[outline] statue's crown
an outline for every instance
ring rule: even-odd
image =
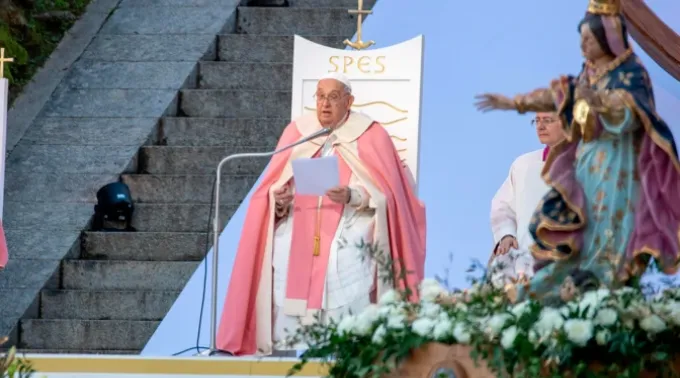
[[[589,0],[588,13],[594,14],[607,15],[619,15],[621,8],[620,0]]]

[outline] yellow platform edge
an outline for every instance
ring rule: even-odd
[[[266,359],[219,357],[166,357],[79,355],[34,355],[28,354],[21,357],[30,362],[37,373],[83,373],[106,374],[178,374],[193,375],[286,376],[297,361],[293,359]],[[326,376],[327,368],[319,362],[309,362],[302,371],[294,376],[311,377]]]

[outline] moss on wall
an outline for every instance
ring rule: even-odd
[[[4,75],[10,82],[10,105],[19,94],[24,85],[29,82],[35,73],[45,62],[61,40],[64,34],[84,11],[90,0],[0,0],[0,47],[5,47],[5,56],[14,58],[14,62],[6,65]]]

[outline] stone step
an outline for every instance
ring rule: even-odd
[[[205,203],[209,204],[214,202],[213,186],[215,179],[215,175],[158,175],[144,174],[142,175],[124,175],[121,180],[130,187],[133,198],[136,203]],[[221,175],[220,203],[240,203],[248,193],[257,179],[257,175]]]
[[[290,7],[298,7],[303,8],[303,7],[326,8],[336,8],[357,9],[357,0],[289,0]],[[368,10],[373,8],[377,0],[364,0],[363,5],[363,10]]]
[[[171,262],[163,261],[112,261],[90,260],[63,260],[62,265],[62,288],[66,290],[142,290],[165,291],[178,291],[183,289],[186,283],[196,269],[199,263],[193,261],[183,262],[175,261]]]
[[[140,169],[141,173],[158,174],[214,174],[218,163],[225,157],[233,153],[271,150],[274,147],[256,149],[252,147],[245,148],[241,147],[170,147],[149,146],[140,148]],[[269,158],[245,158],[233,160],[223,165],[222,172],[226,174],[243,175],[259,175],[268,163]]]
[[[110,350],[141,350],[153,334],[160,322],[153,321],[108,320],[33,319],[20,321],[20,333],[21,337],[19,347],[23,349],[36,349],[85,350],[97,351]]]
[[[40,318],[45,319],[70,319],[93,320],[162,320],[180,293],[179,291],[93,291],[71,290],[42,290],[40,304]]]
[[[272,35],[336,35],[349,38],[355,34],[357,23],[356,16],[349,13],[347,8],[279,8],[257,7],[238,7],[236,32],[241,34]]]
[[[284,63],[257,63],[235,62],[199,62],[199,73],[198,88],[203,89],[222,89],[245,90],[265,90],[286,91],[290,90],[292,79],[292,64]]]
[[[275,147],[279,138],[289,121],[287,118],[244,118],[240,119],[220,118],[172,117],[162,118],[154,144],[172,146],[249,146],[260,146]]]
[[[208,232],[83,232],[80,258],[94,260],[143,261],[201,261],[212,243],[208,238]],[[205,224],[207,228],[207,218]]]
[[[180,91],[180,109],[183,114],[190,117],[246,118],[290,118],[291,100],[292,93],[288,91],[252,90],[221,90],[189,89]]]
[[[238,34],[218,35],[218,61],[241,62],[276,63],[283,63],[292,64],[294,53],[294,36],[273,36]],[[344,48],[343,42],[348,36],[305,36],[305,38],[314,42],[322,45],[340,49]]]
[[[135,210],[132,221],[132,225],[139,232],[207,232],[211,224],[212,213],[211,204],[156,204],[140,203],[135,205]],[[220,210],[220,219],[225,224],[238,207],[238,204],[226,204],[223,201]]]

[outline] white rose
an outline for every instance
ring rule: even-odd
[[[454,338],[461,344],[467,344],[470,342],[471,336],[470,332],[468,331],[466,326],[461,323],[459,323],[454,327],[453,334]]]
[[[592,318],[596,312],[603,300],[610,296],[610,292],[608,289],[600,289],[586,292],[583,296],[579,302],[579,312],[584,313],[587,318]]]
[[[395,314],[397,315],[392,315],[388,317],[387,322],[387,328],[394,329],[402,329],[405,327],[406,321],[406,316],[403,314]]]
[[[586,319],[568,319],[564,324],[564,329],[568,339],[575,344],[581,346],[585,346],[588,342],[593,336],[593,321]]]
[[[424,302],[424,304],[423,302],[419,311],[419,316],[422,317],[426,317],[431,318],[433,319],[438,317],[442,310],[442,307],[439,305],[434,303]]]
[[[601,330],[597,332],[595,337],[597,344],[602,346],[607,344],[609,341],[611,334],[610,336],[610,331],[605,329],[606,330]]]
[[[525,301],[513,306],[510,311],[514,316],[518,318],[520,317],[527,312],[528,312],[530,303],[529,301]]]
[[[386,317],[400,315],[405,315],[406,313],[405,307],[404,303],[394,303],[396,304],[391,304],[380,307],[378,312],[380,316]]]
[[[414,321],[411,326],[412,330],[418,335],[423,337],[427,336],[431,333],[433,329],[435,324],[433,320],[428,318],[419,318]]]
[[[420,284],[420,293],[421,301],[426,302],[432,302],[436,300],[439,296],[448,293],[437,280],[433,279],[424,279]]]
[[[511,349],[513,345],[518,333],[518,329],[517,327],[513,325],[503,331],[500,342],[502,347],[505,349]]]
[[[384,325],[381,324],[381,325],[377,327],[372,337],[372,342],[376,344],[380,344],[383,343],[387,330]]]
[[[538,333],[534,330],[530,330],[528,334],[528,341],[534,345],[537,345],[539,342],[539,337]]]
[[[545,307],[541,312],[539,316],[539,320],[535,323],[534,327],[540,339],[542,340],[548,337],[554,330],[559,329],[563,326],[564,322],[564,318],[560,310],[554,309],[555,308]]]
[[[373,327],[374,323],[379,319],[379,311],[377,306],[373,304],[368,306],[358,315],[354,324],[354,332],[358,335],[362,336],[366,335],[370,332]]]
[[[440,318],[438,322],[435,325],[433,331],[433,335],[436,340],[440,340],[444,339],[449,336],[452,332],[453,324],[450,319],[444,319]]]
[[[486,323],[484,329],[489,336],[494,337],[498,335],[502,330],[505,325],[512,317],[508,314],[498,314],[491,317]]]
[[[402,301],[401,295],[395,290],[394,289],[390,289],[381,296],[379,300],[379,304],[381,305],[385,305],[397,303]]]
[[[606,326],[606,327],[614,325],[616,323],[618,316],[617,312],[611,308],[605,308],[598,310],[597,314],[594,320],[596,325]]]
[[[653,314],[640,321],[640,327],[649,333],[654,334],[664,331],[667,327],[666,323],[657,315]]]
[[[341,320],[339,324],[337,329],[340,334],[350,334],[354,328],[354,325],[356,321],[356,319],[354,315],[345,315]]]

